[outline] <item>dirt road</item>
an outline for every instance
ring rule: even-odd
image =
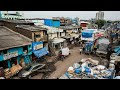
[[[66,58],[63,62],[61,61],[57,61],[59,62],[55,63],[56,69],[57,70],[53,72],[48,78],[49,79],[56,79],[63,75],[69,67],[73,65],[75,62],[79,62],[82,58],[91,58],[96,60],[100,59],[98,57],[94,57],[90,55],[81,54],[81,56],[79,52],[79,47],[73,47],[75,48],[71,49],[71,54],[68,58],[67,56]]]

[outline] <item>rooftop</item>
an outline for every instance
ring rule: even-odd
[[[11,48],[18,47],[31,44],[31,42],[32,40],[20,34],[15,32],[10,29],[6,28],[8,27],[0,26],[0,50],[8,49]]]
[[[15,23],[33,23],[34,25],[34,23],[29,21],[23,20],[12,20],[4,19],[0,19],[0,21],[10,22]]]
[[[36,31],[47,30],[47,29],[39,26],[35,26],[27,25],[18,25],[15,27],[25,29],[31,31]]]

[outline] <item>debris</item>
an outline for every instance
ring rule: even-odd
[[[66,79],[111,79],[113,76],[112,72],[113,74],[114,71],[114,67],[111,63],[109,66],[109,68],[105,68],[107,67],[103,65],[98,65],[99,62],[90,58],[88,58],[80,60],[80,62],[76,63],[73,64],[73,68],[72,66],[70,66],[65,74],[58,79],[63,79],[61,78]]]

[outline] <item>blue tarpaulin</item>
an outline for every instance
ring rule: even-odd
[[[46,47],[44,47],[44,48],[37,50],[33,52],[36,57],[39,58],[49,53]]]
[[[120,50],[120,47],[116,47],[114,50],[115,54],[116,53]]]
[[[82,37],[87,38],[91,38],[93,34],[94,30],[86,30],[88,31],[83,31],[82,33]]]

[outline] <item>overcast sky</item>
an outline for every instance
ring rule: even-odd
[[[88,19],[95,18],[96,12],[99,12],[97,11],[23,11],[24,15],[24,17],[29,18],[44,18],[59,17],[63,17],[61,16],[66,17],[72,17],[70,18],[79,17],[81,19]],[[120,20],[120,11],[104,11],[104,19],[107,20]]]

